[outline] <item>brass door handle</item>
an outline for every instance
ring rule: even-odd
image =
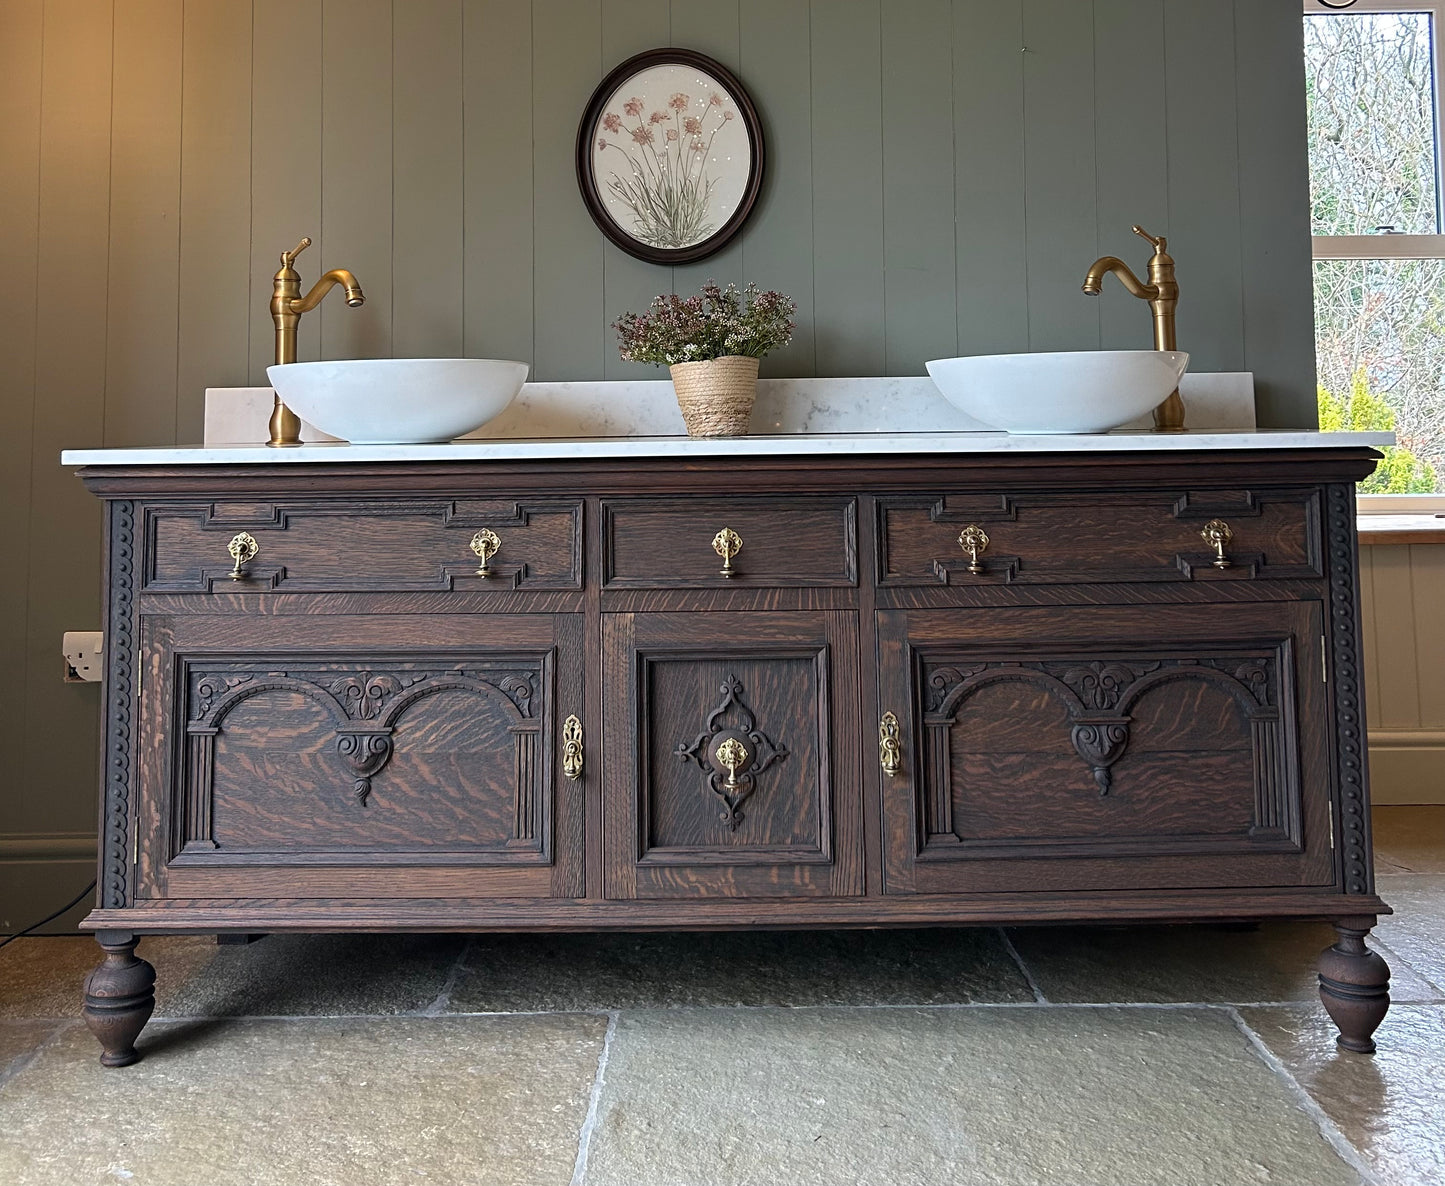
[[[562,756],[563,775],[569,780],[576,781],[582,776],[584,766],[583,730],[579,718],[575,715],[569,715],[564,722],[562,732],[563,751]]]
[[[253,536],[243,531],[232,538],[228,545],[228,553],[234,561],[230,577],[234,580],[241,580],[245,578],[244,566],[256,557],[259,551],[259,545]]]
[[[1213,566],[1219,569],[1227,569],[1233,565],[1226,553],[1226,548],[1233,539],[1234,534],[1230,526],[1222,520],[1214,519],[1207,523],[1200,533],[1205,542],[1215,551]]]
[[[885,713],[881,719],[879,729],[879,747],[880,763],[884,774],[890,777],[896,776],[902,772],[902,757],[899,722],[895,715],[891,711]]]
[[[971,575],[981,575],[985,570],[980,558],[989,546],[990,538],[977,524],[965,527],[958,538],[959,545],[971,557],[967,570]]]
[[[712,546],[715,552],[723,558],[723,566],[719,574],[725,578],[731,578],[736,572],[732,564],[733,558],[743,549],[743,540],[735,531],[726,527],[719,531],[712,541]]]
[[[489,560],[499,551],[501,544],[500,538],[491,529],[483,528],[474,535],[470,542],[470,548],[480,561],[479,567],[475,571],[475,576],[487,578],[494,575],[489,566]]]

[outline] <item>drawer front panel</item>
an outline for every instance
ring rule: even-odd
[[[857,584],[856,503],[852,498],[827,497],[617,499],[603,502],[604,586],[610,589],[645,589],[780,586],[853,587]],[[724,560],[712,543],[725,528],[741,539],[741,547],[731,562],[732,576],[722,575]]]
[[[989,585],[1281,579],[1317,579],[1322,576],[1318,493],[1309,489],[1262,492],[1059,494],[1000,494],[880,497],[877,502],[878,534],[877,579],[881,586]],[[972,525],[988,536],[974,572],[960,535]],[[1222,566],[1217,551],[1202,537],[1205,526],[1218,522],[1229,529]]]
[[[464,500],[332,501],[256,503],[236,502],[149,506],[145,518],[144,590],[158,593],[455,591],[578,589],[582,583],[581,500]],[[488,576],[476,575],[481,562],[470,546],[475,534],[489,530],[500,544],[488,560]],[[256,554],[241,566],[239,578],[227,545],[242,531],[256,541]]]

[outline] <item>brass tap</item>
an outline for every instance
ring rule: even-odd
[[[1100,295],[1104,277],[1112,271],[1131,295],[1149,302],[1153,316],[1155,350],[1176,351],[1176,311],[1180,291],[1175,276],[1175,261],[1167,252],[1167,238],[1152,236],[1135,224],[1133,232],[1150,242],[1155,250],[1148,264],[1149,284],[1142,283],[1122,260],[1113,256],[1101,257],[1090,267],[1083,285],[1083,292],[1094,297]],[[1177,388],[1154,411],[1155,432],[1184,431],[1184,406]]]
[[[336,284],[343,285],[347,307],[355,308],[364,304],[364,294],[355,276],[347,269],[334,269],[325,273],[304,296],[300,295],[301,278],[293,266],[295,258],[311,244],[310,237],[303,237],[295,249],[280,253],[281,267],[273,278],[273,293],[269,306],[275,329],[275,364],[287,364],[296,362],[297,329],[301,315],[314,309]],[[270,434],[268,445],[275,447],[287,447],[300,445],[300,420],[277,396],[269,424]]]

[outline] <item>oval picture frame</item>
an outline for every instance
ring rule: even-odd
[[[576,145],[576,172],[583,201],[594,223],[612,243],[635,258],[664,265],[694,262],[717,253],[737,235],[753,210],[761,188],[765,157],[762,129],[755,106],[739,79],[721,63],[696,51],[663,47],[632,56],[610,71],[594,91],[579,123]]]

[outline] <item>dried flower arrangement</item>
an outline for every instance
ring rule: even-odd
[[[614,323],[623,360],[668,365],[736,356],[759,358],[790,343],[794,330],[795,301],[775,291],[760,292],[754,283],[741,292],[731,283],[724,289],[709,281],[697,295],[684,298],[672,293],[658,296],[644,314],[627,313]]]

